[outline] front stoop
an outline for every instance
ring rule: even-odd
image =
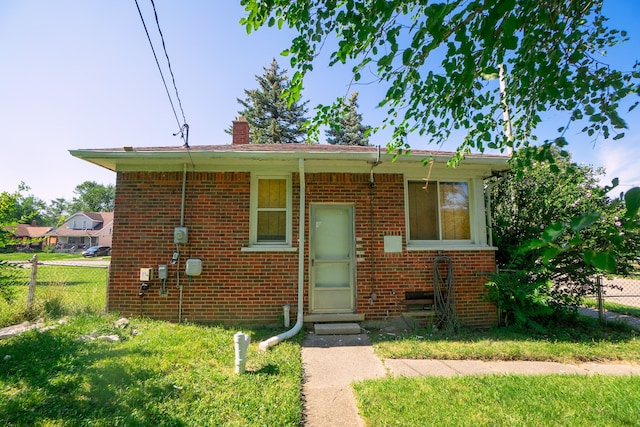
[[[361,333],[361,329],[358,323],[325,323],[321,324],[314,324],[314,331],[316,335],[353,335]]]

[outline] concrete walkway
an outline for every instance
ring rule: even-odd
[[[383,362],[375,355],[368,336],[364,334],[354,335],[316,335],[310,332],[303,342],[302,355],[304,374],[303,395],[305,400],[304,407],[304,425],[314,427],[332,427],[365,426],[359,415],[351,386],[352,382],[389,376],[443,376],[497,374],[518,374],[531,375],[540,374],[629,375],[640,376],[640,365],[587,363],[583,364],[566,364],[550,362],[531,362],[523,361],[499,362],[468,360],[421,360],[387,359]]]
[[[303,344],[302,355],[304,374],[303,395],[305,400],[304,407],[305,426],[322,427],[338,427],[365,426],[358,414],[355,400],[351,386],[352,382],[370,378],[380,378],[386,376],[386,371],[381,361],[374,353],[367,334],[351,335],[322,335],[308,334]]]
[[[620,322],[625,323],[639,330],[640,330],[640,318],[608,311],[605,311],[604,315],[606,322]],[[582,315],[595,318],[599,317],[597,310],[593,308],[581,307],[577,311]]]
[[[386,359],[384,363],[392,375],[397,376],[444,376],[467,375],[510,374],[535,375],[544,374],[578,374],[591,375],[595,374],[612,375],[633,375],[640,376],[640,365],[634,365],[613,363],[609,364],[590,363],[578,364],[567,364],[552,362],[520,361],[490,361],[468,360],[418,360],[396,359]]]

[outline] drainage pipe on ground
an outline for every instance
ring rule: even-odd
[[[304,274],[305,222],[305,193],[306,189],[305,182],[304,159],[300,158],[298,163],[299,169],[299,197],[300,201],[299,214],[299,226],[298,253],[299,257],[298,274],[298,290],[297,319],[296,323],[290,330],[261,342],[258,348],[263,351],[277,344],[281,341],[295,336],[302,328],[303,324],[304,288]]]

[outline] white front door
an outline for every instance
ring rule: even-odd
[[[354,210],[352,205],[311,204],[310,241],[310,313],[353,313],[355,309],[355,250],[354,227]]]

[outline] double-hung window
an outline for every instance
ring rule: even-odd
[[[408,244],[416,246],[432,246],[439,243],[465,242],[470,244],[472,232],[471,227],[470,194],[469,183],[465,181],[414,181],[409,180],[406,185],[407,209]]]
[[[251,207],[250,246],[255,247],[291,247],[291,175],[266,175],[252,174],[251,193]]]

